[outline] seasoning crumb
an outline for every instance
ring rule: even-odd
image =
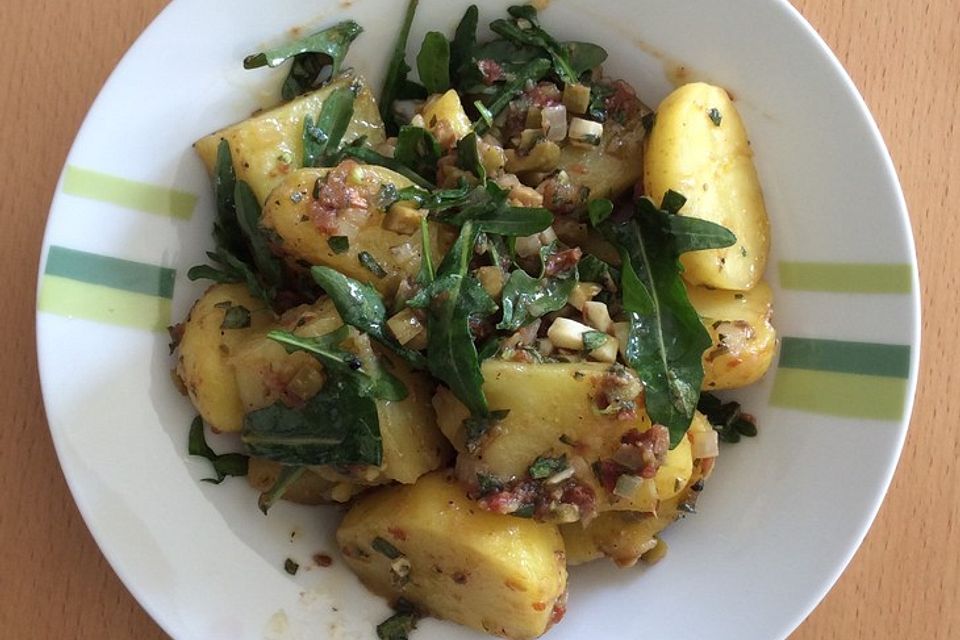
[[[288,574],[292,575],[296,575],[299,569],[299,564],[290,558],[287,558],[284,563],[284,569]]]
[[[328,567],[332,565],[333,560],[329,555],[322,553],[318,553],[313,556],[314,563],[320,567]]]

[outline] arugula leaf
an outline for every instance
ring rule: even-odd
[[[228,476],[245,476],[248,472],[248,456],[239,453],[217,454],[210,448],[205,439],[203,422],[201,417],[197,415],[191,423],[188,440],[188,454],[203,457],[211,462],[216,478],[206,478],[202,481],[214,484],[219,484]]]
[[[297,481],[302,476],[306,470],[306,466],[284,466],[281,470],[273,484],[270,488],[260,494],[258,498],[258,507],[265,516],[276,501],[281,499],[291,485]]]
[[[393,104],[407,85],[407,75],[411,69],[405,60],[407,43],[411,26],[415,15],[419,0],[409,0],[402,24],[394,47],[394,51],[388,66],[380,98],[380,112],[388,135],[396,135],[399,128],[393,109]]]
[[[348,20],[305,37],[264,52],[248,56],[244,60],[244,68],[251,69],[265,66],[274,67],[293,57],[293,62],[287,77],[282,86],[281,93],[283,100],[290,100],[318,86],[322,78],[334,76],[339,72],[351,44],[363,30],[355,21]]]
[[[553,457],[539,456],[528,469],[528,473],[532,479],[539,480],[545,479],[569,467],[567,461],[565,454],[558,457]]]
[[[478,186],[468,193],[464,201],[457,204],[459,211],[455,213],[436,215],[439,221],[456,226],[461,226],[468,221],[474,222],[478,231],[507,236],[528,236],[544,230],[553,223],[553,216],[547,209],[528,207],[514,207],[507,204],[508,191],[489,180],[485,186]]]
[[[478,6],[470,5],[465,12],[456,29],[454,38],[450,46],[449,69],[449,77],[456,77],[464,65],[468,64],[471,58],[471,54],[477,43],[477,31],[479,16]]]
[[[473,173],[479,180],[481,184],[486,184],[487,179],[486,170],[480,157],[479,146],[479,138],[476,132],[472,131],[457,142],[457,166],[462,169]]]
[[[207,252],[207,256],[214,262],[220,265],[220,269],[207,265],[198,265],[189,269],[187,275],[190,280],[207,279],[221,283],[244,283],[252,295],[263,300],[268,306],[272,306],[272,295],[261,284],[256,275],[249,265],[235,256],[223,247],[219,247],[213,252]]]
[[[661,209],[667,213],[676,214],[682,209],[686,202],[686,197],[679,193],[670,189],[668,189],[664,194],[661,201]]]
[[[473,188],[461,180],[461,185],[456,189],[443,189],[425,190],[418,187],[409,187],[397,190],[395,195],[397,200],[409,200],[415,202],[419,208],[423,208],[433,211],[442,211],[455,207],[462,206],[467,200]]]
[[[359,138],[349,144],[342,147],[339,153],[338,160],[343,157],[351,157],[363,163],[382,166],[402,175],[422,189],[432,189],[435,185],[421,176],[415,171],[396,159],[383,155],[365,145],[365,138]]]
[[[425,365],[425,359],[419,352],[402,346],[389,332],[386,324],[387,310],[380,295],[375,288],[348,277],[333,269],[326,267],[312,267],[311,273],[314,280],[327,292],[334,304],[343,322],[367,334],[402,357],[414,366],[422,369]]]
[[[590,100],[587,113],[590,119],[602,123],[606,121],[608,116],[607,107],[607,99],[616,92],[610,84],[595,83],[591,85]]]
[[[626,362],[637,372],[645,387],[646,409],[652,421],[666,426],[671,433],[671,446],[676,446],[687,430],[697,405],[703,376],[702,355],[712,342],[689,300],[680,275],[679,257],[682,247],[671,231],[670,223],[678,217],[659,209],[648,199],[640,199],[635,217],[616,223],[608,221],[601,226],[605,234],[617,247],[622,259],[621,288],[630,326],[625,353]],[[708,244],[705,237],[698,237],[704,244]]]
[[[272,292],[280,284],[281,276],[281,266],[280,261],[273,253],[266,238],[259,228],[259,222],[261,214],[261,206],[256,196],[248,184],[242,181],[237,181],[234,196],[236,204],[237,220],[250,248],[254,265],[268,292]]]
[[[568,63],[578,78],[584,73],[601,65],[608,57],[606,50],[596,44],[584,42],[568,42],[563,45]]]
[[[319,115],[315,123],[311,115],[304,117],[303,137],[303,167],[332,166],[337,159],[340,143],[352,121],[357,85],[348,87],[340,87],[333,91],[324,101]]]
[[[420,80],[429,94],[435,94],[444,92],[450,88],[450,59],[451,55],[450,44],[444,34],[434,31],[429,31],[425,36],[417,58],[417,64]]]
[[[603,198],[588,201],[588,216],[591,223],[594,227],[598,226],[611,215],[613,208],[613,204],[610,200]]]
[[[230,146],[226,139],[221,139],[218,146],[216,163],[214,173],[214,185],[217,215],[214,225],[214,237],[217,244],[236,254],[245,255],[246,249],[242,232],[237,223],[234,195],[236,187],[236,179]]]
[[[418,284],[425,287],[434,281],[435,277],[431,253],[431,246],[429,230],[429,224],[426,217],[422,217],[420,221],[421,241],[421,265],[416,280]]]
[[[308,53],[322,53],[330,57],[334,68],[333,73],[337,73],[351,43],[363,30],[357,23],[351,20],[347,20],[311,35],[256,54],[248,55],[243,62],[244,68],[251,69],[267,66],[272,68],[278,66],[287,60],[298,55]]]
[[[421,127],[405,126],[400,128],[394,155],[394,159],[410,168],[425,180],[430,181],[436,178],[437,171],[437,164],[442,154],[442,150],[438,142],[431,132]]]
[[[540,27],[536,9],[530,5],[515,6],[507,8],[512,20],[498,19],[490,24],[491,31],[516,44],[538,47],[547,53],[551,59],[554,70],[562,81],[567,84],[577,84],[581,74],[606,59],[607,53],[601,47],[584,43],[576,43],[572,46],[562,44]],[[573,65],[572,57],[576,60],[577,65]]]
[[[456,241],[440,266],[436,279],[407,303],[412,307],[428,309],[428,337],[427,364],[432,375],[446,384],[461,402],[476,416],[489,416],[489,409],[482,388],[483,380],[471,325],[472,320],[484,318],[497,311],[497,306],[468,269],[479,231],[472,221],[467,221],[463,225]]]
[[[537,82],[547,74],[551,67],[550,61],[539,58],[531,61],[518,70],[510,81],[504,84],[496,98],[486,106],[489,119],[494,118],[518,95],[524,91],[528,82]],[[474,130],[481,136],[490,126],[485,118],[474,123]]]
[[[578,270],[581,282],[594,282],[605,286],[609,284],[614,284],[619,278],[619,272],[610,265],[592,254],[584,254],[578,264]]]
[[[387,371],[378,367],[377,371],[363,371],[363,363],[355,354],[341,349],[337,346],[348,336],[347,325],[321,337],[302,337],[286,331],[275,330],[268,333],[267,338],[281,343],[288,352],[303,351],[312,355],[322,363],[329,378],[334,379],[351,381],[351,388],[364,397],[386,400],[399,401],[407,398],[407,390],[403,383]]]
[[[568,270],[549,277],[544,275],[544,266],[550,254],[556,252],[556,243],[552,244],[540,249],[541,271],[540,277],[534,278],[521,268],[512,272],[503,289],[501,303],[503,310],[503,317],[497,328],[502,330],[515,331],[544,315],[564,307],[578,280],[578,275],[576,265]]]

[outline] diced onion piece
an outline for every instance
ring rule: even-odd
[[[410,123],[411,126],[419,128],[425,128],[426,126],[425,120],[421,114],[417,113],[411,120]]]
[[[580,520],[580,510],[576,505],[567,503],[561,503],[554,509],[552,520],[557,523],[572,523]]]
[[[583,334],[587,332],[592,331],[591,327],[571,319],[562,317],[554,320],[547,333],[548,337],[557,347],[574,350],[582,350],[584,347],[583,338]]]
[[[618,349],[618,342],[612,336],[607,336],[605,342],[599,347],[589,352],[589,357],[594,360],[601,362],[613,363],[616,362]]]
[[[537,349],[540,354],[544,356],[550,356],[554,351],[554,345],[548,338],[542,338],[537,341]]]
[[[656,482],[652,479],[646,480],[638,476],[630,474],[624,474],[618,478],[614,489],[613,494],[618,496],[627,500],[633,505],[640,507],[642,506],[643,510],[655,510],[659,499],[656,486]]]
[[[582,84],[567,84],[564,88],[562,100],[567,109],[570,113],[581,114],[585,113],[589,106],[591,91],[590,87]]]
[[[568,303],[575,308],[582,311],[584,304],[602,291],[602,287],[595,283],[590,283],[582,282],[576,284],[568,297]]]
[[[548,227],[539,233],[539,237],[542,245],[547,245],[557,240],[557,234],[552,227]]]
[[[409,265],[413,260],[417,260],[419,264],[420,256],[419,249],[409,242],[404,243],[390,248],[390,251],[399,265]]]
[[[558,142],[564,140],[567,135],[567,108],[562,105],[545,107],[541,112],[541,125],[545,132],[548,140]]]
[[[549,477],[545,480],[545,484],[557,484],[571,478],[575,473],[575,469],[571,466],[567,466],[567,467]]]
[[[719,455],[718,436],[716,431],[712,429],[708,431],[691,431],[690,434],[692,449],[692,455],[694,459],[715,458]]]
[[[586,323],[602,332],[607,333],[613,328],[613,322],[610,316],[607,305],[601,302],[593,301],[588,301],[583,304],[582,311]]]
[[[311,398],[319,392],[325,383],[325,377],[323,373],[314,366],[306,365],[299,369],[290,381],[286,384],[286,390],[301,399],[306,400]]]
[[[426,215],[426,211],[417,208],[413,203],[405,201],[399,201],[391,205],[383,219],[381,226],[385,229],[403,235],[411,235],[419,231],[421,218]]]
[[[622,474],[617,480],[613,493],[618,496],[629,499],[639,492],[643,484],[643,479],[638,476],[630,474]]]
[[[425,331],[425,327],[420,320],[414,310],[408,307],[398,313],[387,320],[388,327],[397,339],[400,344],[405,345],[415,338],[416,336]]]
[[[542,245],[539,234],[535,234],[530,236],[517,237],[516,240],[515,247],[517,255],[524,258],[537,255]]]
[[[603,134],[603,124],[576,117],[571,120],[569,127],[568,136],[572,142],[576,142],[590,146],[595,146],[599,145]]]

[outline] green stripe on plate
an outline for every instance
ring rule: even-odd
[[[910,347],[906,345],[898,345],[789,337],[784,337],[782,341],[778,366],[787,368],[905,378],[909,376],[910,358]]]
[[[903,415],[908,380],[902,378],[785,368],[781,366],[777,371],[770,402],[775,406],[834,416],[883,420],[899,420]]]
[[[166,298],[172,298],[174,287],[175,273],[173,269],[85,252],[58,246],[51,246],[48,253],[45,274],[62,277],[121,290]]]
[[[59,276],[46,274],[42,279],[38,303],[38,310],[63,316],[156,331],[164,331],[171,323],[171,299],[93,284]]]
[[[779,266],[780,285],[785,289],[808,291],[887,294],[906,294],[912,291],[912,266],[908,264],[836,263],[822,262],[802,262],[780,261]]]
[[[68,194],[114,204],[123,207],[149,213],[184,219],[188,219],[192,216],[198,197],[192,193],[127,179],[105,173],[68,165],[64,176],[63,191]]]

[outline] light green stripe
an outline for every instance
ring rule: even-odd
[[[117,289],[150,295],[171,298],[173,294],[175,278],[175,270],[168,268],[55,246],[50,246],[44,273]]]
[[[900,378],[844,373],[805,370],[780,367],[777,371],[770,401],[772,405],[814,413],[845,417],[885,420],[899,420],[903,414],[908,380]]]
[[[144,212],[184,219],[188,219],[192,216],[197,200],[197,196],[187,192],[123,178],[108,174],[68,165],[64,176],[63,191],[68,194],[114,204],[119,206]]]
[[[164,331],[171,323],[171,303],[169,299],[92,284],[48,274],[43,276],[37,305],[39,310],[63,316],[79,318],[111,324],[146,329],[153,331]]]
[[[780,285],[785,289],[794,290],[851,293],[900,294],[910,294],[912,287],[912,266],[908,264],[831,263],[825,262],[800,262],[780,261],[779,266]]]
[[[900,345],[789,337],[783,337],[778,366],[788,368],[906,378],[909,374],[910,364],[910,345]]]

